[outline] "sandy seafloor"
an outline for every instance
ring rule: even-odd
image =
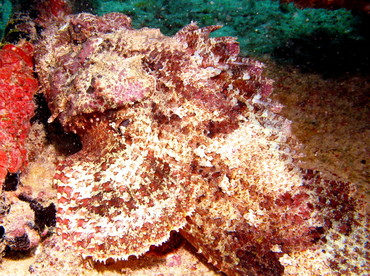
[[[275,80],[272,98],[285,106],[281,113],[293,122],[292,126],[293,132],[303,144],[301,151],[302,155],[300,159],[303,167],[333,172],[339,179],[356,183],[359,194],[366,194],[369,198],[369,146],[370,142],[369,115],[369,104],[370,76],[351,75],[335,79],[323,79],[320,75],[300,73],[297,69],[278,65],[266,58],[266,75]],[[41,272],[32,273],[32,268],[36,260],[47,259],[49,250],[45,252],[42,244],[28,256],[5,256],[0,267],[0,275],[59,275],[102,275],[222,275],[199,255],[185,242],[178,248],[162,256],[147,254],[139,259],[114,263],[98,264],[86,261],[83,266],[73,269],[73,265],[61,255],[60,263],[65,262],[65,271],[58,268],[45,265]],[[29,143],[30,157],[29,172],[22,176],[22,184],[32,186],[34,190],[44,191],[51,199],[55,196],[55,192],[51,187],[51,181],[54,167],[53,163],[58,157],[52,145],[46,145],[42,127],[36,123],[31,134]],[[320,251],[309,250],[293,256],[284,256],[285,275],[340,275],[331,271],[324,259]],[[80,257],[69,252],[70,256],[75,259]],[[42,154],[35,154],[41,150]]]

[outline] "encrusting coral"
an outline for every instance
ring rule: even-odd
[[[199,28],[193,23],[183,28],[174,37],[166,37],[156,29],[131,29],[131,18],[116,12],[100,17],[84,13],[69,16],[48,26],[44,31],[36,49],[37,71],[42,88],[52,113],[49,122],[58,118],[66,130],[76,132],[82,139],[83,149],[58,164],[54,182],[58,192],[57,229],[66,245],[85,257],[91,256],[94,260],[126,259],[131,255],[138,256],[148,251],[151,245],[159,245],[167,240],[172,230],[181,232],[213,265],[230,275],[281,275],[285,269],[278,259],[284,254],[296,252],[325,243],[325,235],[331,228],[346,236],[356,224],[353,214],[357,202],[351,199],[354,187],[349,183],[324,179],[319,172],[300,170],[293,161],[295,152],[285,143],[293,138],[289,130],[290,122],[277,114],[281,107],[267,99],[272,89],[272,81],[262,76],[263,64],[250,59],[239,57],[239,45],[232,37],[210,38],[209,34],[221,26]]]
[[[28,156],[26,144],[31,127],[30,120],[34,113],[35,105],[32,99],[38,88],[38,82],[34,75],[33,66],[33,45],[26,41],[22,40],[15,45],[9,44],[4,45],[0,52],[0,170],[0,255],[7,249],[24,252],[36,248],[43,238],[48,234],[48,230],[45,231],[45,226],[55,226],[55,205],[51,204],[46,208],[32,197],[32,187],[21,184],[20,175],[27,170]]]
[[[0,138],[1,142],[0,149],[0,189],[8,172],[15,173],[23,169],[27,160],[27,154],[24,146],[30,127],[30,122],[35,106],[33,102],[33,96],[36,92],[38,88],[38,83],[36,79],[33,75],[33,63],[32,58],[33,46],[29,43],[24,41],[16,45],[6,44],[0,51]]]

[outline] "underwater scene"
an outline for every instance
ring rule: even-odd
[[[186,275],[313,275],[370,275],[370,188],[369,184],[370,108],[370,2],[366,0],[148,0],[0,0],[0,275],[148,275],[163,276]]]

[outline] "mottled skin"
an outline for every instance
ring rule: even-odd
[[[281,275],[284,270],[278,259],[282,254],[302,250],[322,242],[323,234],[336,218],[330,217],[331,211],[339,207],[319,202],[316,189],[323,181],[308,181],[306,176],[319,173],[303,172],[295,166],[292,157],[295,153],[285,144],[291,137],[288,121],[272,112],[277,107],[266,97],[271,93],[272,81],[262,76],[262,63],[238,56],[240,48],[233,37],[209,38],[209,33],[220,27],[216,25],[199,29],[194,23],[183,28],[173,37],[166,37],[156,29],[131,30],[129,17],[116,13],[99,17],[88,14],[73,15],[45,30],[36,55],[38,74],[52,113],[51,121],[58,118],[66,129],[78,133],[82,138],[83,149],[59,164],[55,180],[58,191],[57,231],[69,245],[84,256],[92,256],[94,260],[121,259],[147,252],[150,246],[165,243],[171,230],[178,230],[218,268],[230,275]],[[349,217],[354,208],[346,208],[341,219]],[[349,195],[348,188],[338,192]],[[338,182],[344,188],[350,184]],[[346,207],[347,200],[338,205]]]

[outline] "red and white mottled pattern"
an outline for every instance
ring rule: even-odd
[[[99,17],[87,14],[73,15],[47,28],[37,48],[37,69],[43,89],[53,115],[50,120],[59,119],[67,130],[72,130],[81,136],[83,149],[60,163],[55,178],[58,195],[57,229],[66,244],[85,257],[90,256],[95,260],[126,259],[131,255],[137,256],[148,251],[151,245],[161,244],[168,239],[171,230],[178,230],[213,264],[230,275],[281,275],[285,269],[279,260],[284,254],[301,251],[324,243],[324,236],[339,219],[338,225],[352,225],[351,184],[335,181],[322,180],[320,173],[300,170],[293,161],[295,152],[285,144],[291,137],[289,121],[272,112],[278,106],[267,99],[272,90],[272,81],[262,76],[263,64],[250,59],[239,57],[238,43],[231,37],[209,38],[209,33],[221,27],[217,26],[198,28],[194,23],[185,27],[172,37],[166,37],[156,29],[132,30],[129,17],[115,13]],[[329,195],[338,194],[345,199],[334,203],[320,199],[323,192]]]

